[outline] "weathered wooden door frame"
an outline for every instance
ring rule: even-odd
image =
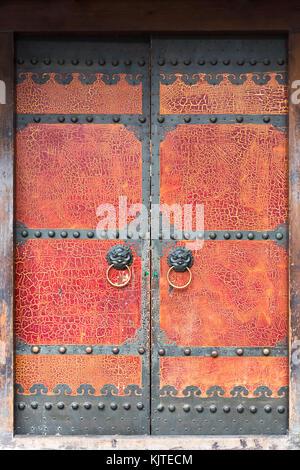
[[[66,448],[107,449],[116,448],[125,449],[162,448],[166,449],[178,446],[188,449],[194,448],[203,449],[213,448],[214,443],[218,442],[218,448],[260,448],[270,449],[275,447],[279,449],[299,448],[300,443],[300,272],[300,107],[290,99],[289,108],[289,163],[290,185],[290,383],[290,412],[289,433],[285,436],[271,437],[254,436],[241,440],[238,436],[206,437],[158,437],[150,436],[131,438],[123,436],[116,439],[110,437],[56,436],[50,437],[14,436],[13,409],[13,384],[14,364],[13,331],[13,218],[14,196],[14,46],[14,32],[0,32],[1,49],[0,56],[0,86],[5,88],[5,103],[0,104],[0,147],[1,169],[0,177],[1,199],[0,275],[1,287],[0,336],[0,448],[28,448],[43,449]],[[300,79],[300,31],[289,31],[289,91],[291,96],[297,86],[295,82]]]

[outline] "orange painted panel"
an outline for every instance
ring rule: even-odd
[[[29,240],[23,245],[17,248],[15,263],[15,330],[16,336],[24,340],[29,344],[121,344],[129,338],[133,337],[136,330],[141,324],[141,259],[134,254],[134,261],[132,267],[132,279],[126,287],[119,289],[111,286],[106,279],[106,271],[108,267],[106,256],[108,249],[121,241],[113,240]],[[116,283],[115,276],[120,273],[112,268],[110,278]]]
[[[171,204],[193,204],[194,210],[196,203],[204,205],[204,225],[206,230],[262,230],[273,229],[278,225],[286,221],[288,212],[288,177],[287,138],[283,133],[268,125],[180,125],[174,130],[168,133],[161,145],[160,161],[161,203]]]
[[[287,252],[270,241],[205,241],[202,249],[193,252],[194,264],[191,269],[193,276],[190,286],[183,290],[169,290],[169,286],[166,278],[168,267],[166,256],[161,261],[160,302],[160,326],[166,333],[168,338],[183,346],[274,346],[284,340],[288,333],[288,259]],[[173,273],[171,279],[181,286],[188,280],[188,273]],[[184,244],[189,248],[189,243]]]
[[[191,357],[187,358],[183,357],[166,357],[160,359],[160,387],[167,385],[174,386],[178,391],[178,396],[183,396],[182,392],[187,386],[192,385],[199,387],[201,391],[201,397],[207,396],[206,392],[212,386],[220,386],[224,389],[226,397],[230,397],[230,391],[237,385],[245,386],[249,392],[248,397],[255,397],[253,393],[258,386],[266,386],[270,388],[274,397],[282,386],[288,386],[288,359],[276,357],[231,357],[227,358],[221,357],[217,358]]]
[[[16,86],[17,109],[17,113],[62,114],[83,113],[100,114],[142,114],[142,83],[132,86],[125,80],[126,74],[119,74],[115,76],[120,78],[118,82],[113,84],[107,84],[102,80],[103,74],[92,74],[97,79],[89,84],[81,82],[79,78],[81,76],[88,79],[90,74],[83,74],[75,73],[66,75],[74,77],[69,84],[62,84],[55,80],[55,76],[62,76],[56,73],[42,74],[42,78],[46,78],[49,74],[49,79],[43,84],[36,83],[32,78],[36,75],[32,73],[23,73],[27,78]]]
[[[199,74],[199,80],[196,84],[190,85],[185,84],[180,78],[181,74],[176,74],[177,78],[173,84],[165,85],[160,83],[160,114],[283,114],[287,113],[288,103],[287,85],[280,84],[276,79],[276,73],[266,74],[271,77],[267,84],[263,85],[257,85],[251,78],[257,74],[241,74],[246,76],[244,83],[237,85],[230,82],[229,78],[231,74],[223,74],[223,80],[217,85],[208,84],[205,78],[205,74]]]
[[[24,130],[18,132],[16,142],[16,219],[31,228],[88,228],[95,229],[100,218],[95,215],[99,204],[111,204],[118,209],[120,196],[127,196],[128,204],[141,203],[142,197],[142,153],[141,142],[137,140],[133,132],[118,124],[81,124],[77,125],[59,124],[28,125]]]
[[[124,388],[132,383],[141,386],[141,358],[134,356],[80,356],[76,355],[72,356],[51,356],[43,355],[39,356],[19,355],[16,358],[16,371],[15,382],[23,386],[25,394],[30,394],[29,388],[36,383],[43,383],[48,389],[48,394],[53,396],[53,389],[56,385],[61,383],[69,385],[72,390],[72,395],[76,395],[76,391],[79,386],[86,383],[92,385],[95,390],[95,395],[100,395],[100,389],[107,384],[114,384],[119,390],[120,395],[124,395]]]

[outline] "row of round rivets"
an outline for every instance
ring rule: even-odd
[[[32,346],[31,348],[31,352],[35,354],[37,354],[39,353],[41,349],[40,346]],[[65,354],[67,351],[67,347],[63,346],[62,346],[58,348],[58,352],[61,354]],[[90,346],[89,346],[85,348],[85,350],[86,354],[90,354],[93,352],[93,348]],[[111,351],[112,351],[113,354],[119,354],[120,350],[118,347],[113,347]],[[141,354],[141,355],[145,353],[145,349],[141,347],[142,348],[138,348],[138,353]]]
[[[207,61],[201,58],[196,61],[197,64],[202,66],[206,64],[215,65],[221,63],[227,66],[233,63],[235,63],[240,66],[244,65],[248,63],[253,66],[257,65],[257,64],[261,63],[266,66],[271,65],[271,59],[266,58],[261,61],[255,59],[245,60],[243,57],[235,61],[231,61],[230,59],[225,59],[219,62],[217,58],[210,59],[212,60]],[[166,65],[167,61],[163,58],[159,58],[157,62],[160,66]],[[182,61],[183,64],[187,66],[192,64],[194,62],[188,58]],[[180,63],[176,57],[170,61],[170,64],[175,66]],[[284,58],[277,59],[277,64],[282,66],[285,62]]]
[[[270,123],[271,121],[271,117],[267,116],[262,116],[262,121],[265,123]],[[216,116],[211,116],[208,120],[212,123],[217,123],[218,121],[218,117]],[[192,117],[190,116],[184,116],[183,118],[184,122],[189,123],[192,121]],[[234,119],[236,119],[236,122],[241,123],[244,121],[244,117],[242,116],[238,116]],[[157,120],[159,123],[163,123],[165,121],[165,117],[163,116],[159,116],[158,115]]]
[[[111,61],[112,62],[108,62],[104,59],[100,59],[95,61],[91,59],[88,59],[83,62],[88,66],[92,66],[94,64],[98,64],[102,66],[107,65],[105,64],[111,63],[111,65],[116,66],[120,65],[120,61],[116,59]],[[30,58],[30,62],[32,65],[36,65],[40,62],[39,59],[35,57]],[[46,65],[50,65],[53,61],[49,58],[44,58],[41,62],[42,62]],[[59,60],[55,61],[58,65],[64,65],[68,62],[64,59],[57,59]],[[75,66],[80,64],[80,60],[78,59],[71,59],[70,63]],[[144,59],[137,60],[137,64],[142,67],[145,66],[146,62]],[[123,62],[125,66],[129,66],[133,64],[133,60],[128,59]],[[16,62],[20,65],[23,65],[26,61],[22,58],[18,58]]]
[[[26,408],[26,404],[24,402],[20,402],[18,405],[18,409],[23,410]],[[110,405],[110,409],[114,410],[118,409],[118,404],[114,402],[113,401]],[[34,401],[30,404],[31,408],[36,409],[39,407],[39,403]],[[64,409],[66,405],[62,402],[58,402],[57,405],[56,405],[58,409]],[[92,404],[88,402],[87,402],[82,405],[86,409],[90,409],[92,408]],[[72,409],[77,410],[75,409],[79,409],[79,404],[75,402],[70,405]],[[49,410],[53,408],[53,404],[49,403],[45,403],[44,407]],[[132,407],[129,403],[125,403],[122,405],[124,409],[128,410]],[[143,403],[140,402],[136,404],[137,409],[142,410],[144,407]],[[105,408],[105,404],[101,402],[96,406],[101,410]]]
[[[55,238],[56,232],[52,230],[48,231],[47,234],[42,233],[40,230],[38,230],[34,232],[35,239],[36,238],[40,238],[45,235],[51,238]],[[63,230],[63,231],[60,232],[60,237],[65,238],[69,237],[69,232]],[[80,238],[81,234],[80,231],[74,231],[74,232],[70,234],[75,238]],[[20,235],[24,238],[28,237],[29,234],[27,230],[22,230]],[[90,231],[86,234],[88,238],[93,238],[95,237],[95,233],[94,231]],[[97,232],[97,236],[101,236],[102,238],[106,238],[108,234],[104,231],[103,231],[98,234]],[[114,231],[116,232],[112,235],[116,238],[119,238],[119,231]],[[129,232],[126,234],[127,238],[131,238],[133,237],[133,233]],[[139,233],[139,238],[144,238],[145,234],[143,233]]]
[[[77,116],[71,116],[69,120],[73,123],[79,123],[80,121],[79,117]],[[66,120],[66,116],[62,115],[61,115],[57,117],[57,121],[63,124]],[[38,116],[34,116],[33,118],[33,122],[37,123],[41,123],[42,121],[42,117]],[[117,115],[116,115],[112,117],[112,121],[116,123],[120,122],[121,121],[121,117]],[[94,121],[94,117],[92,116],[86,116],[85,119],[88,123],[90,123]],[[146,117],[144,116],[139,116],[138,119],[140,123],[145,123],[146,121]]]
[[[211,357],[215,358],[219,356],[219,354],[218,350],[214,349],[216,350],[212,350],[210,354],[212,356]],[[236,351],[235,351],[238,356],[242,356],[244,353],[244,349],[240,348],[237,348]],[[270,353],[270,349],[268,348],[263,348],[261,352],[262,352],[263,355],[268,356]],[[184,354],[188,356],[191,355],[192,351],[190,348],[185,348],[184,350]],[[166,352],[166,350],[162,348],[161,347],[158,351],[158,353],[160,356],[164,356]]]
[[[239,413],[243,413],[244,412],[246,408],[242,405],[241,404],[236,407],[236,411]],[[208,409],[212,413],[218,412],[217,411],[217,406],[215,405],[210,405]],[[263,410],[267,413],[270,413],[272,411],[272,407],[269,405],[265,405]],[[174,404],[170,404],[169,406],[168,404],[168,409],[170,412],[174,412],[176,410],[176,406]],[[277,411],[281,414],[285,412],[285,407],[281,405],[277,407]],[[224,405],[222,409],[226,413],[230,412],[232,410],[231,409],[229,405]],[[184,412],[188,412],[191,410],[191,406],[187,404],[183,405],[183,407]],[[200,413],[204,411],[204,407],[202,405],[198,405],[194,407]],[[257,407],[253,405],[249,407],[249,409],[251,413],[256,413],[257,411]],[[160,412],[162,412],[165,408],[163,404],[159,404],[156,409]]]
[[[226,231],[222,236],[223,239],[228,240],[232,238],[243,239],[243,233],[239,232],[232,234]],[[216,232],[210,232],[208,236],[209,239],[213,240],[217,239],[218,235]],[[247,237],[250,241],[256,239],[256,235],[252,232],[247,233]],[[262,239],[267,240],[270,238],[270,234],[268,232],[264,232],[260,235]],[[283,232],[277,232],[274,237],[278,240],[283,240]],[[37,238],[41,238],[44,234],[39,230],[34,232],[34,236]],[[67,238],[70,234],[66,231],[61,231],[59,235],[63,238]],[[47,232],[48,237],[52,238],[56,235],[55,231],[51,230]],[[28,230],[22,230],[20,235],[24,238],[28,237]],[[75,238],[80,238],[80,231],[74,231],[71,235]],[[171,239],[181,238],[180,234],[172,233],[170,236]],[[88,238],[93,238],[96,232],[90,231],[86,233]],[[182,236],[186,239],[191,239],[191,234],[186,231]],[[107,238],[107,232],[103,231],[99,233],[102,238]],[[205,234],[201,233],[196,235],[198,239],[203,239]],[[128,232],[127,235],[128,238],[132,238],[134,233]],[[119,237],[119,232],[115,231],[114,235],[115,239]],[[139,233],[139,238],[142,238],[146,235],[143,233]],[[164,236],[160,233],[159,237],[161,240]]]

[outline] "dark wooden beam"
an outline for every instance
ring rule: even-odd
[[[13,139],[13,122],[14,110],[13,89],[14,85],[13,68],[13,33],[0,33],[0,117],[0,242],[0,348],[0,436],[11,436],[13,429]]]
[[[287,31],[291,29],[300,28],[300,7],[299,0],[186,0],[115,0],[111,2],[107,0],[50,0],[46,1],[36,0],[2,0],[0,7],[0,31],[35,32],[146,32],[215,32],[282,31]]]

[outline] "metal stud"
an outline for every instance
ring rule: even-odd
[[[168,408],[170,412],[174,412],[176,408],[174,404],[170,404],[168,407]]]
[[[253,240],[254,238],[254,234],[251,232],[249,232],[247,236],[249,240]]]
[[[112,65],[114,66],[118,66],[119,65],[119,61],[116,59],[114,60],[112,60]]]
[[[31,407],[34,409],[37,409],[38,407],[38,403],[35,401],[31,403]]]
[[[157,407],[157,409],[160,413],[161,412],[164,410],[164,405],[163,404],[159,404]]]
[[[28,235],[28,231],[24,230],[21,232],[22,237],[26,238]]]
[[[199,413],[204,411],[204,407],[201,405],[196,405],[195,409],[196,409],[198,413],[199,411]]]
[[[269,234],[266,232],[265,231],[262,235],[262,238],[266,240],[269,238]]]
[[[57,404],[57,408],[60,409],[64,409],[64,405],[65,406],[63,402],[58,402]]]
[[[191,349],[189,348],[185,348],[184,350],[184,354],[187,356],[191,355]]]
[[[63,65],[65,62],[65,60],[63,59],[58,59],[57,63],[60,65]]]
[[[103,402],[99,402],[98,405],[98,409],[102,410],[103,409],[105,408],[105,404]]]
[[[86,65],[89,66],[93,65],[93,61],[89,59],[87,60],[86,61]]]
[[[158,64],[159,66],[163,66],[165,64],[165,60],[163,58],[159,58],[158,60]]]
[[[263,354],[266,356],[268,356],[270,353],[270,349],[268,348],[264,348],[263,350]]]
[[[118,407],[117,403],[113,402],[110,404],[110,408],[113,410],[116,410]]]
[[[61,346],[60,348],[59,346],[59,352],[60,354],[64,354],[67,350],[65,346]]]
[[[249,407],[251,413],[254,414],[257,412],[257,407],[253,405],[251,405],[250,408]]]
[[[36,65],[38,63],[38,59],[34,57],[31,59],[31,63],[34,65]]]
[[[212,239],[216,239],[216,235],[217,236],[215,232],[211,232],[209,235],[209,238]]]
[[[79,404],[75,402],[74,401],[71,405],[72,409],[77,410],[79,408]]]
[[[285,407],[281,405],[277,407],[277,409],[278,413],[283,414],[285,411]]]
[[[21,402],[18,404],[18,409],[23,410],[25,409],[25,403]]]
[[[239,413],[243,413],[244,411],[244,406],[241,404],[237,406],[237,412]]]
[[[236,238],[238,239],[242,239],[243,235],[241,232],[237,232],[236,234]]]
[[[165,119],[164,118],[163,116],[159,116],[157,119],[159,123],[163,123]]]
[[[63,122],[65,121],[65,117],[63,116],[59,116],[58,119],[58,121],[62,123]]]
[[[91,354],[93,352],[93,348],[90,346],[88,346],[88,348],[87,346],[85,350],[87,354]]]
[[[120,116],[114,116],[113,119],[114,122],[116,123],[120,121]]]
[[[140,115],[139,120],[141,123],[145,123],[146,122],[146,118],[143,116],[141,116]]]
[[[213,59],[210,61],[211,65],[216,65],[218,61],[216,60],[218,59]]]
[[[218,351],[216,350],[212,350],[211,355],[211,357],[215,358],[218,357]]]
[[[217,117],[210,117],[210,121],[213,123],[216,123],[217,121]]]
[[[178,64],[178,60],[176,59],[172,59],[171,62],[172,65],[175,66]]]
[[[68,234],[66,231],[62,231],[60,235],[61,235],[62,238],[65,238],[69,235]]]
[[[187,66],[191,64],[191,59],[185,59],[184,61],[184,65],[186,65]]]
[[[139,354],[143,355],[145,353],[145,349],[142,347],[141,346],[138,350]]]
[[[270,121],[270,117],[266,116],[265,117],[264,115],[263,120],[265,123],[269,123]]]
[[[242,65],[244,65],[245,61],[244,59],[239,59],[238,61],[237,59],[237,64],[241,66]]]
[[[74,59],[71,61],[72,65],[78,65],[79,64],[79,60],[78,59]]]
[[[38,230],[37,232],[36,230],[34,234],[36,238],[40,238],[42,234],[41,231]]]
[[[283,238],[283,234],[281,232],[277,232],[279,233],[276,233],[276,238],[277,240],[281,240]]]
[[[279,58],[277,61],[277,64],[280,65],[284,65],[285,61],[283,58]]]
[[[144,408],[144,404],[140,402],[138,402],[137,405],[136,404],[138,410],[142,410]]]
[[[35,123],[39,123],[41,120],[41,118],[37,116],[36,115],[33,119],[33,120]]]
[[[52,409],[52,404],[48,402],[46,402],[45,405],[45,409],[49,410]]]
[[[128,59],[124,61],[124,64],[127,66],[131,65],[132,63],[133,62],[129,59]]]
[[[209,409],[211,413],[215,413],[217,411],[217,407],[215,405],[211,405],[209,408]]]
[[[18,64],[20,65],[24,64],[24,59],[20,58],[18,58],[17,61]]]
[[[90,231],[88,232],[87,233],[87,237],[89,238],[93,238],[94,236],[94,232]]]
[[[205,60],[203,59],[199,59],[198,62],[199,65],[205,65]]]
[[[184,232],[183,235],[185,239],[190,239],[190,233],[188,232]]]
[[[48,231],[48,235],[51,239],[52,238],[55,236],[55,232],[53,230],[49,230],[51,231]]]
[[[244,351],[242,348],[238,348],[237,350],[236,348],[236,354],[239,356],[243,355]]]
[[[191,121],[191,117],[189,116],[185,116],[184,119],[185,122],[188,123]]]
[[[104,59],[99,59],[98,63],[100,63],[98,64],[102,66],[105,65],[105,63],[106,63]]]
[[[118,354],[119,352],[119,348],[117,347],[113,347],[112,350],[113,354]]]
[[[74,232],[73,233],[73,237],[75,238],[79,238],[80,236],[80,232],[76,231]]]
[[[71,119],[72,122],[74,123],[78,122],[78,117],[74,116],[72,116]]]
[[[184,404],[183,409],[185,412],[189,412],[190,410],[190,405],[186,404]]]
[[[227,233],[224,233],[223,238],[228,240],[228,238],[229,240],[231,236],[229,232],[225,232]]]
[[[83,405],[84,408],[87,409],[91,409],[92,406],[91,403],[87,402],[86,401]]]
[[[165,355],[165,349],[161,348],[158,350],[158,354],[161,356]]]
[[[230,412],[230,406],[226,405],[223,406],[223,411],[226,413]]]
[[[265,404],[264,409],[266,413],[270,413],[272,411],[272,407],[270,405],[266,405]]]
[[[145,64],[145,60],[144,59],[140,59],[138,62],[139,67],[140,66],[144,66]]]
[[[249,62],[251,66],[252,65],[253,66],[257,64],[257,61],[255,59],[251,59]]]
[[[243,122],[243,117],[241,116],[237,116],[236,119],[237,122],[239,123]]]
[[[123,407],[125,410],[129,410],[131,406],[129,403],[125,403],[124,402]]]
[[[229,65],[230,64],[230,60],[228,59],[224,59],[223,62],[224,65]]]
[[[264,65],[270,65],[270,60],[266,58],[263,60]]]
[[[90,123],[93,122],[93,118],[94,120],[93,116],[87,116],[86,119],[86,121]]]
[[[45,58],[43,61],[45,65],[50,65],[51,61],[49,58]]]
[[[37,354],[39,353],[40,349],[40,347],[38,346],[32,346],[31,349],[32,353]]]

